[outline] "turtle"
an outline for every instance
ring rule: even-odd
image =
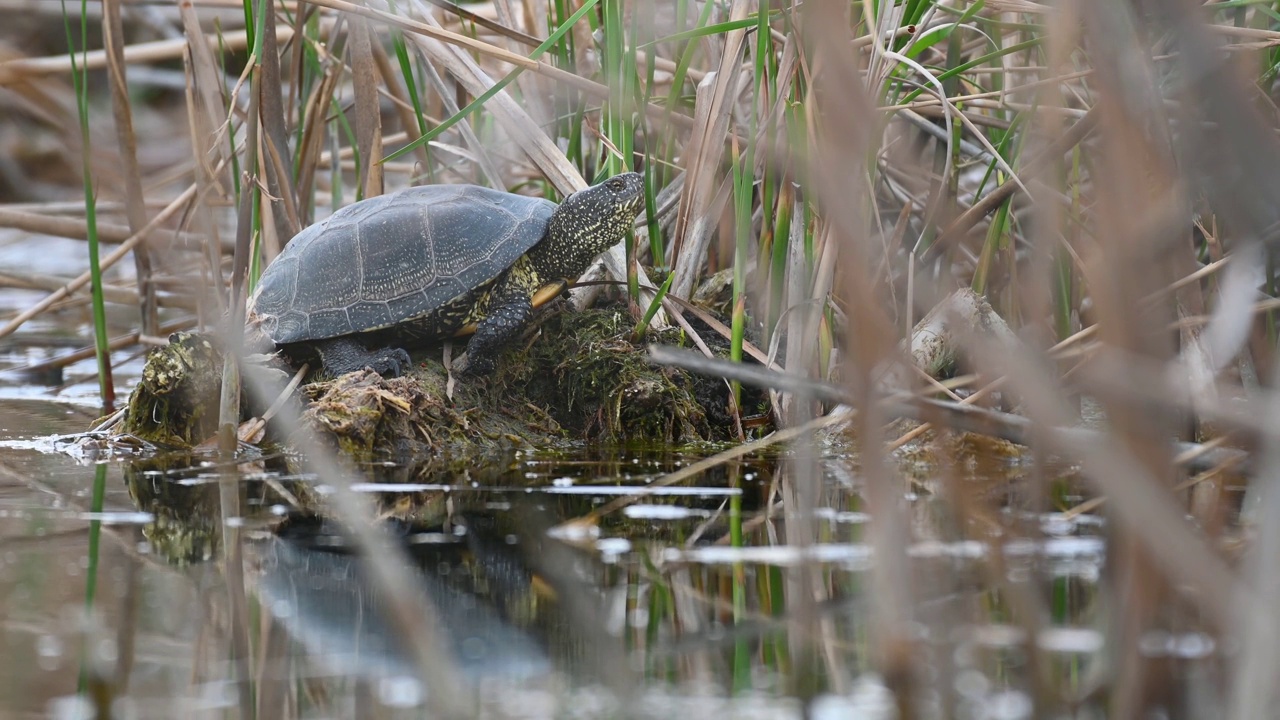
[[[299,232],[264,272],[250,301],[247,328],[251,348],[283,351],[290,358],[319,356],[323,369],[332,376],[369,368],[388,378],[408,371],[412,364],[405,348],[448,338],[472,327],[466,371],[480,376],[493,371],[497,353],[529,323],[537,291],[558,282],[576,280],[598,255],[623,239],[631,230],[644,201],[643,175],[629,171],[567,196],[562,203],[471,185],[424,185],[353,203]]]

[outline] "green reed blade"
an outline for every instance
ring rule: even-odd
[[[666,279],[656,292],[644,315],[633,331],[633,338],[638,342],[644,337],[651,322],[660,307],[662,302],[669,290],[675,274],[668,274]]]
[[[80,17],[80,43],[81,61],[77,62],[76,47],[72,30],[71,17],[67,11],[66,0],[62,0],[62,10],[69,57],[72,67],[73,90],[76,96],[77,112],[81,137],[82,179],[84,195],[87,238],[91,280],[91,302],[95,344],[95,354],[98,368],[100,396],[104,413],[110,412],[114,405],[114,391],[105,314],[96,202],[90,157],[91,142],[90,138],[87,63],[88,39],[87,0],[81,0]]]
[[[96,464],[89,511],[96,517],[89,521],[87,540],[87,567],[85,577],[84,602],[85,616],[92,617],[95,605],[101,553],[101,531],[102,521],[95,518],[101,514],[104,506],[106,476],[108,465],[103,463]],[[82,647],[80,655],[80,667],[78,675],[77,692],[82,695],[87,693],[91,677],[90,672],[89,649]]]
[[[996,51],[989,53],[936,74],[935,78],[941,82],[957,76],[968,70],[990,62],[1001,57],[1028,49],[1041,46],[1044,40],[1040,38],[1035,38],[1002,48]],[[922,87],[913,90],[901,99],[897,104],[906,104],[913,101],[927,90]]]
[[[457,123],[470,115],[517,78],[523,71],[524,67],[517,67],[505,76],[472,102],[455,114],[417,139],[394,152],[387,154],[381,162],[394,160],[426,144]],[[586,0],[580,8],[529,55],[529,59],[536,60],[552,47],[585,15],[597,4],[600,0]]]
[[[648,162],[644,165],[645,185],[645,202],[647,227],[650,246],[650,262],[655,270],[665,271],[666,267],[665,258],[665,248],[657,215],[657,209],[654,172],[654,163]]]
[[[425,134],[427,130],[427,124],[425,114],[422,107],[418,90],[418,83],[409,56],[403,33],[400,29],[391,26],[390,35],[393,47],[417,121],[420,134]],[[392,14],[397,12],[395,2],[390,2],[389,7]]]
[[[723,22],[711,25],[702,26],[654,40],[644,44],[641,48],[649,48],[664,42],[675,42],[694,39],[711,35],[725,33],[735,30],[754,26],[758,24],[757,16],[761,13],[753,13],[740,20]],[[778,12],[767,13],[771,16],[776,16]]]

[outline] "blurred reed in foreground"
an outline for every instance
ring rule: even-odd
[[[1279,281],[1272,254],[1280,225],[1280,146],[1276,138],[1280,21],[1271,5],[1225,1],[1212,5],[1081,0],[1049,6],[1019,0],[897,3],[499,0],[458,6],[441,0],[354,4],[344,0],[67,7],[64,39],[35,33],[0,41],[0,225],[90,242],[90,269],[0,328],[0,339],[43,312],[71,312],[88,286],[105,404],[112,406],[110,354],[183,326],[237,328],[257,275],[299,229],[355,200],[410,184],[471,182],[558,199],[602,178],[629,169],[643,172],[649,185],[634,244],[616,248],[582,280],[606,280],[604,292],[627,299],[635,316],[635,335],[682,320],[683,304],[718,281],[733,359],[762,358],[776,372],[836,386],[845,405],[800,382],[775,405],[792,450],[773,496],[784,523],[774,542],[803,550],[819,540],[812,516],[822,494],[814,432],[844,422],[855,439],[861,486],[875,551],[868,644],[902,717],[929,717],[939,702],[919,662],[927,653],[919,581],[906,571],[913,533],[901,505],[906,483],[892,454],[908,441],[934,445],[945,456],[957,427],[942,413],[907,438],[884,399],[893,393],[1013,411],[1030,420],[1028,460],[1043,469],[1042,483],[1009,504],[972,497],[945,462],[936,470],[959,535],[989,546],[985,563],[1004,623],[1020,628],[1035,717],[1065,717],[1084,703],[1106,708],[1109,717],[1138,717],[1164,707],[1171,716],[1255,718],[1274,705],[1280,638],[1271,611],[1280,599],[1280,495],[1264,491],[1279,462],[1280,399],[1274,398]],[[1039,538],[1018,512],[1097,512],[1107,517],[1106,671],[1064,684],[1040,657],[1037,641],[1056,619],[1056,598],[1009,577],[1002,554],[1010,538]],[[802,563],[786,573],[785,617],[793,656],[824,681],[788,689],[803,696],[854,671],[821,666],[833,637],[822,609],[832,599],[817,564]],[[954,322],[945,384],[902,369],[915,323],[963,287],[981,295],[1014,332]],[[1176,665],[1143,652],[1154,633],[1204,632],[1234,653],[1218,655],[1221,681],[1188,685]],[[411,592],[397,587],[396,554],[375,553],[374,572],[398,604],[398,617],[433,688],[448,674],[430,651]],[[1188,471],[1187,445],[1230,445],[1250,453],[1246,520],[1225,471]],[[1047,469],[1051,457],[1078,466],[1093,495],[1086,506],[1066,508]],[[133,334],[114,343],[108,332],[104,302],[139,308]],[[334,511],[386,549],[362,519],[373,511],[341,492]],[[327,484],[347,488],[346,473],[334,458],[311,463]],[[730,598],[731,618],[742,622],[750,609],[740,572]],[[239,405],[235,382],[226,384],[224,423],[230,427]],[[575,290],[575,302],[587,305],[601,292],[600,284]],[[1102,432],[1074,434],[1083,412]],[[458,713],[462,698],[440,695],[441,709]],[[66,179],[83,175],[83,205]],[[0,273],[0,284],[44,282]],[[121,275],[120,260],[134,258],[132,275]],[[226,453],[235,453],[235,435],[223,434]],[[236,645],[242,659],[250,653],[247,635]]]

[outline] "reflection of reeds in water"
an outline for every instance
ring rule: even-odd
[[[744,634],[734,647],[734,678],[759,662],[784,676],[787,692],[845,691],[852,678],[873,667],[907,718],[951,701],[960,672],[931,640],[983,620],[1016,626],[1024,692],[1038,717],[1065,711],[1085,701],[1127,718],[1161,707],[1214,707],[1222,717],[1257,717],[1274,701],[1275,522],[1261,522],[1245,563],[1233,564],[1223,546],[1239,535],[1236,510],[1220,471],[1190,473],[1173,440],[1260,448],[1250,475],[1259,483],[1275,466],[1270,389],[1276,336],[1271,248],[1280,205],[1272,89],[1280,33],[1262,6],[1232,4],[1215,10],[1091,1],[954,5],[909,0],[873,17],[874,4],[496,1],[454,8],[449,2],[348,3],[343,0],[148,9],[68,7],[66,43],[36,46],[39,37],[11,38],[0,48],[0,143],[46,136],[75,151],[37,156],[0,152],[7,201],[0,223],[29,231],[87,239],[94,265],[80,278],[0,277],[0,283],[67,287],[0,327],[0,339],[90,287],[104,404],[111,405],[109,333],[103,303],[137,304],[134,343],[225,315],[238,327],[255,277],[299,228],[353,200],[412,182],[475,182],[559,197],[622,169],[643,168],[650,187],[635,243],[612,251],[584,279],[610,278],[635,303],[637,335],[683,320],[701,282],[722,269],[734,359],[763,358],[776,370],[837,385],[856,415],[794,383],[775,406],[786,429],[761,444],[785,442],[794,450],[770,489],[766,512],[732,516],[726,543],[804,548],[824,539],[814,511],[864,509],[871,516],[861,540],[875,550],[869,584],[858,586],[868,627],[848,628],[838,602],[851,591],[818,561],[706,578],[641,562],[620,580],[643,588],[651,627],[628,641],[645,647],[701,602],[740,627],[766,618],[786,642]],[[1066,622],[1072,597],[1064,579],[1010,571],[1002,547],[1042,531],[1019,519],[1031,512],[1098,512],[1107,519],[1105,671],[1065,680],[1037,640]],[[920,529],[902,508],[903,477],[893,458],[901,445],[934,450],[934,489],[944,499],[950,540],[982,543],[988,618],[928,612],[913,550]],[[908,378],[896,389],[950,404],[996,405],[1028,419],[1033,480],[1013,498],[974,493],[956,415],[916,408],[933,433],[892,423],[903,399],[882,403],[885,375]],[[462,712],[393,547],[367,523],[371,508],[348,488],[350,471],[322,448],[301,448],[322,480],[336,490],[332,510],[371,548],[371,571],[387,597],[435,702]],[[988,333],[982,326],[954,331],[958,366],[944,385],[895,369],[913,324],[961,286],[983,294],[1014,335]],[[1190,687],[1186,670],[1144,652],[1155,633],[1203,632],[1240,650],[1217,660],[1225,680]],[[832,500],[813,434],[840,423],[857,439],[858,492]],[[1079,465],[1089,504],[1073,511],[1052,475],[1050,457]],[[63,215],[51,180],[84,175],[84,217]],[[233,604],[239,655],[252,654],[243,593]],[[1101,409],[1106,431],[1080,435],[1081,404]],[[103,281],[127,254],[135,259],[133,284]],[[223,512],[238,515],[234,475],[228,475]],[[1267,520],[1278,498],[1260,495],[1251,510]],[[611,675],[616,690],[632,682],[621,659]],[[241,666],[242,707],[249,708],[250,665]],[[240,405],[232,383],[224,397],[225,419]],[[233,577],[238,542],[223,543]],[[590,303],[597,286],[577,290],[576,302]],[[748,341],[750,322],[761,323],[760,343]]]

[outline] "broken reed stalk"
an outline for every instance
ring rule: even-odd
[[[23,273],[19,274],[0,271],[0,286],[6,287],[55,292],[63,288],[69,282],[68,278],[53,276],[37,273]],[[106,302],[116,304],[137,306],[139,299],[138,293],[130,288],[111,285],[103,285],[103,297]]]

